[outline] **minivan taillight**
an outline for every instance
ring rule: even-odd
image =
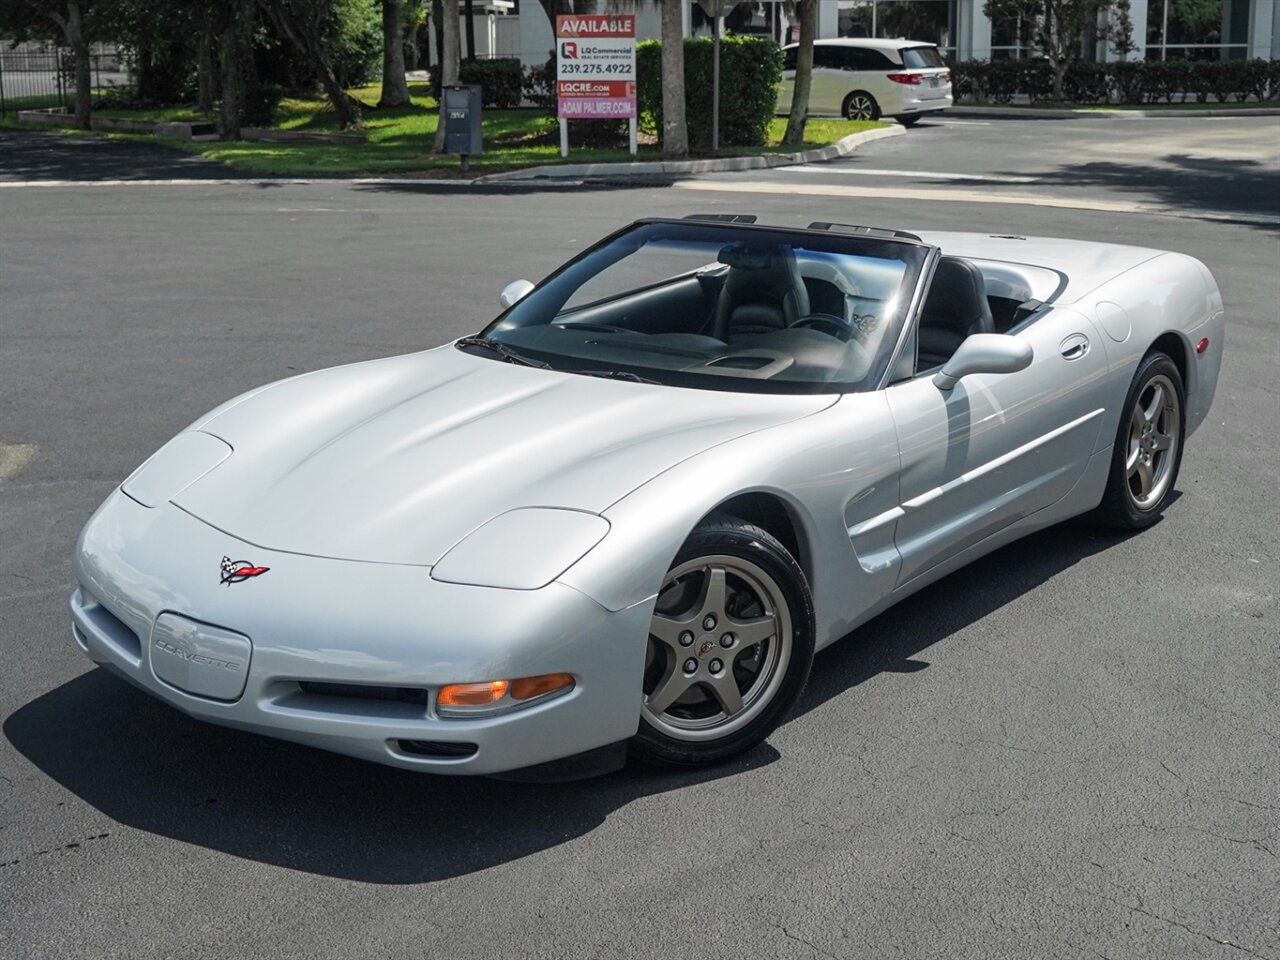
[[[919,73],[900,73],[887,74],[887,78],[897,83],[908,85],[918,85],[922,83],[923,75]]]

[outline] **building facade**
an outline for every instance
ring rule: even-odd
[[[850,37],[906,38],[935,43],[956,60],[1026,57],[1030,52],[1027,25],[1019,22],[994,22],[983,13],[983,0],[819,0],[819,36],[823,38]],[[1127,59],[1280,59],[1280,0],[1131,0],[1130,14],[1136,51],[1127,54]],[[477,56],[518,56],[527,66],[545,62],[554,46],[553,28],[538,0],[497,0],[476,4]],[[781,2],[741,3],[727,22],[733,30],[771,36],[782,43],[794,39],[796,28]],[[640,38],[656,38],[661,33],[657,3],[601,2],[600,10],[635,13]],[[711,22],[693,0],[662,0],[682,3],[686,36],[710,33]],[[1118,52],[1102,46],[1091,54],[1097,59],[1120,59]]]

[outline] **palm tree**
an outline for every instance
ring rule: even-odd
[[[401,0],[382,0],[382,18],[384,49],[383,74],[381,93],[377,106],[381,108],[410,106],[411,101],[405,71]]]
[[[459,0],[442,0],[442,18],[439,27],[442,38],[442,57],[440,67],[439,116],[434,145],[435,152],[443,152],[445,147],[445,104],[444,87],[458,83],[460,59],[459,10]]]
[[[680,159],[688,156],[688,136],[685,107],[684,51],[683,32],[683,2],[666,1],[662,6],[661,32],[662,36],[662,73],[663,95],[662,144],[664,159]]]
[[[786,145],[800,145],[803,141],[811,87],[814,43],[817,27],[817,0],[799,0],[797,5],[800,22],[800,34],[792,102],[783,141]]]

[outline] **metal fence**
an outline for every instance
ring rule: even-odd
[[[73,52],[67,48],[52,47],[42,50],[20,49],[0,49],[0,116],[20,110],[71,106],[74,99],[75,63]],[[95,97],[129,83],[129,77],[117,53],[90,53],[91,85]]]

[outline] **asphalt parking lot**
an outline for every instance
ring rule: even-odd
[[[968,201],[948,195],[975,183],[869,176],[887,196],[792,192],[791,182],[843,184],[859,175],[782,173],[701,180],[677,187],[476,190],[381,184],[0,187],[0,781],[0,956],[474,957],[1280,958],[1280,432],[1280,227],[1257,213],[1280,194],[1280,171],[1265,153],[1247,155],[1255,199],[1207,185],[1200,204],[1239,221],[1201,219],[1190,191],[1177,204],[1158,197],[1159,145],[1123,181],[1040,184],[1039,190],[1095,202],[1095,209]],[[822,654],[795,717],[744,760],[697,775],[674,775],[633,766],[600,780],[547,786],[416,776],[192,721],[94,668],[71,643],[66,607],[73,539],[97,503],[162,441],[228,396],[294,372],[430,347],[477,328],[497,312],[497,291],[515,277],[538,278],[585,245],[636,216],[749,211],[768,221],[800,225],[816,219],[1105,240],[1174,249],[1203,259],[1222,285],[1229,324],[1216,405],[1185,453],[1177,500],[1158,525],[1136,537],[1113,537],[1072,522],[1028,538],[927,589]],[[98,140],[87,155],[0,136],[0,180],[23,181],[120,161]],[[1002,165],[941,167],[946,145],[1001,128],[944,126],[917,170],[999,176]],[[905,136],[860,151],[853,163],[876,169],[901,162]],[[1078,135],[1046,120],[1036,139],[1061,159]],[[5,164],[34,152],[43,158],[38,176]],[[1276,137],[1275,118],[1240,139]],[[1165,214],[1123,208],[1164,202]]]

